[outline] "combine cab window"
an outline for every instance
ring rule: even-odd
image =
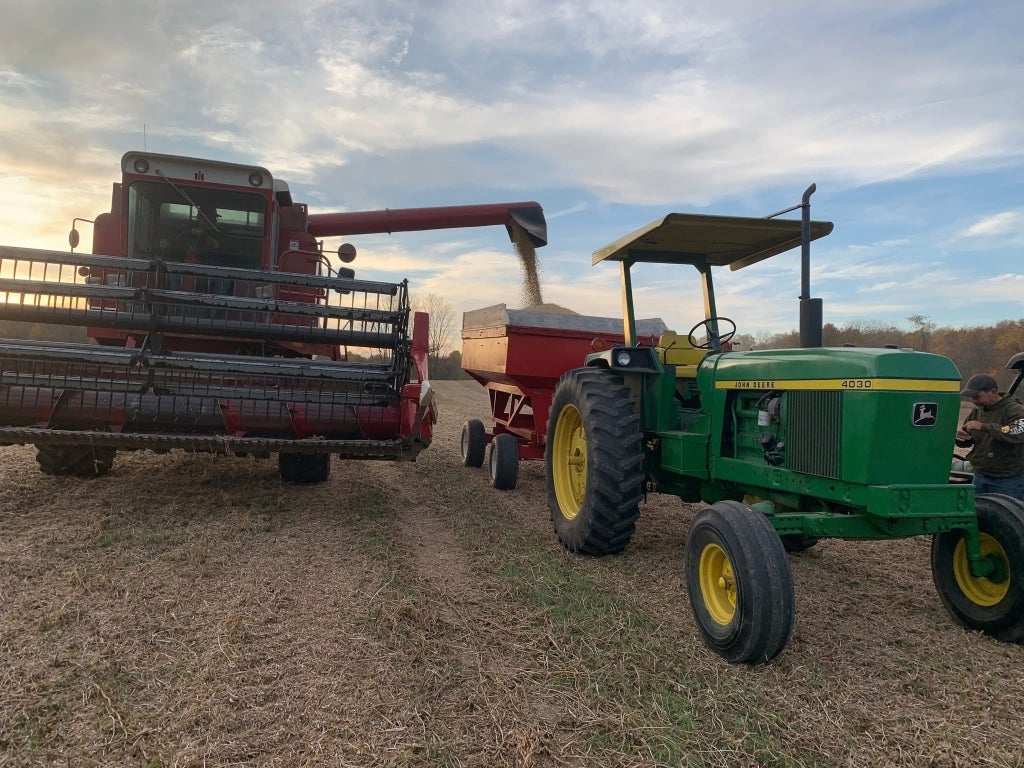
[[[128,256],[173,261],[192,261],[203,264],[258,269],[262,267],[268,203],[260,194],[168,183],[136,181],[129,186],[128,241]]]

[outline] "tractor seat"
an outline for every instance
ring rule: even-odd
[[[689,378],[695,377],[697,368],[707,353],[707,350],[694,348],[690,343],[687,336],[669,332],[660,335],[656,347],[657,353],[663,364],[676,366],[676,376]]]

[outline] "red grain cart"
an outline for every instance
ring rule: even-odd
[[[461,453],[464,466],[481,467],[490,444],[487,464],[491,485],[500,490],[512,490],[517,483],[519,460],[543,460],[549,408],[558,381],[566,371],[581,365],[589,352],[623,343],[622,319],[579,315],[561,312],[508,309],[504,303],[464,313],[462,333],[462,369],[487,388],[494,427],[489,432],[480,419],[470,419],[464,424],[461,440]],[[638,320],[638,339],[653,346],[666,327],[660,319]]]

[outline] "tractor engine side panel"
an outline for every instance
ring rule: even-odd
[[[712,454],[739,460],[762,469],[766,467],[857,485],[928,484],[945,483],[959,411],[958,375],[951,362],[933,355],[887,350],[841,350],[784,350],[771,353],[743,353],[724,356],[715,373],[715,406],[723,411],[719,433],[712,435]],[[887,355],[895,355],[897,366],[890,360],[879,363]],[[832,365],[820,365],[831,357]]]

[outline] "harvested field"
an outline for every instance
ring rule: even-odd
[[[542,463],[523,463],[518,490],[501,494],[488,487],[485,471],[460,467],[457,442],[464,419],[488,416],[486,391],[474,382],[438,382],[441,421],[435,444],[413,465],[335,461],[330,482],[305,488],[280,484],[275,462],[146,453],[120,455],[110,476],[87,482],[39,474],[30,447],[0,448],[0,765],[9,766],[984,766],[1024,766],[1024,649],[963,631],[951,622],[931,585],[927,539],[877,543],[826,542],[791,559],[797,590],[797,625],[790,646],[773,665],[730,667],[704,648],[689,612],[680,556],[692,509],[672,498],[652,497],[643,507],[637,535],[624,555],[598,560],[568,555],[560,548],[547,516]]]

